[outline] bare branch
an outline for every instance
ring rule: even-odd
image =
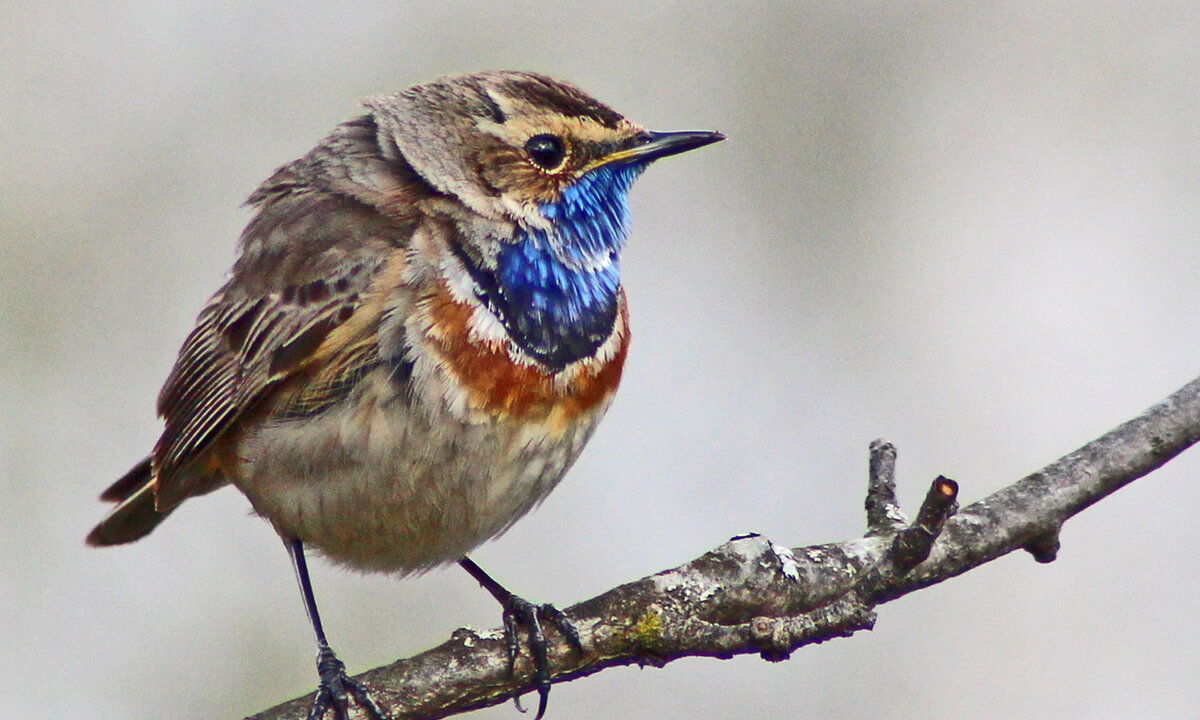
[[[907,519],[901,509],[896,498],[895,469],[897,453],[895,446],[885,439],[877,439],[870,444],[869,475],[869,485],[865,504],[867,513],[868,535],[884,534],[897,531],[907,524]]]
[[[556,682],[582,677],[609,667],[636,663],[658,665],[686,656],[726,657],[755,652],[770,660],[784,659],[798,647],[872,628],[877,605],[960,574],[1017,549],[1028,549],[1040,562],[1054,559],[1059,530],[1066,520],[1123,486],[1156,469],[1200,439],[1200,382],[1199,378],[1134,419],[1025,478],[953,514],[957,487],[943,478],[936,480],[913,527],[901,530],[892,481],[895,453],[888,443],[873,442],[868,510],[869,536],[840,543],[788,550],[758,535],[737,537],[685,565],[627,584],[567,609],[566,614],[579,630],[585,652],[581,657],[555,636],[550,656]],[[529,690],[531,667],[524,657],[509,678],[504,645],[500,631],[477,632],[463,629],[438,648],[360,675],[393,717],[437,718],[501,702]],[[305,696],[254,716],[253,720],[297,719],[305,717],[311,696]]]
[[[958,484],[954,481],[940,475],[932,484],[921,507],[916,520],[911,526],[898,532],[893,543],[893,551],[898,570],[906,572],[922,562],[929,556],[934,542],[940,534],[946,522],[957,510]]]

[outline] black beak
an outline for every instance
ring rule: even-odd
[[[647,132],[642,134],[632,146],[615,152],[605,157],[599,164],[638,162],[646,162],[696,149],[726,139],[726,136],[718,132],[708,131],[682,131],[678,132]]]

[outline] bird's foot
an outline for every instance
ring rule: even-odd
[[[389,720],[388,716],[376,704],[363,684],[353,679],[346,674],[345,666],[328,644],[322,643],[318,647],[317,666],[320,677],[319,686],[307,720],[324,720],[326,713],[332,709],[334,720],[349,720],[349,707],[351,698],[366,714],[370,720]]]
[[[514,672],[520,645],[518,634],[518,624],[525,626],[535,669],[535,684],[539,697],[538,711],[535,720],[541,720],[546,710],[551,684],[547,640],[542,629],[543,620],[553,624],[576,651],[582,653],[582,646],[579,633],[562,611],[549,604],[536,605],[510,593],[502,600],[506,647],[508,656],[508,667],[510,675]],[[514,700],[519,711],[525,712],[518,697]]]

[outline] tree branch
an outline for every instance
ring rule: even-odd
[[[873,627],[876,606],[955,576],[1020,548],[1028,551],[1041,563],[1055,559],[1059,530],[1068,519],[1123,486],[1155,470],[1200,439],[1200,377],[1139,416],[1029,476],[954,514],[958,485],[942,477],[935,480],[916,520],[906,527],[894,491],[895,448],[883,440],[872,443],[867,507],[868,536],[840,543],[789,549],[756,535],[739,536],[688,563],[621,586],[565,610],[580,634],[585,652],[581,658],[558,636],[551,637],[550,657],[555,683],[586,676],[608,667],[638,663],[659,666],[685,656],[727,657],[754,652],[769,660],[782,660],[798,648]],[[393,718],[437,718],[502,702],[530,690],[531,666],[524,655],[510,678],[501,632],[460,629],[439,647],[357,676],[374,690],[376,698]],[[254,716],[251,720],[304,719],[312,698],[308,694]]]

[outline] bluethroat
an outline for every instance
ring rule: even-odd
[[[618,270],[628,231],[627,191],[652,161],[724,139],[716,132],[649,132],[572,85],[534,73],[503,71],[451,77],[365,100],[366,113],[342,124],[305,156],[278,169],[247,201],[255,213],[241,237],[230,278],[203,308],[157,400],[165,427],[151,454],[100,495],[117,506],[86,538],[94,547],[128,543],[147,535],[183,501],[232,483],[276,530],[289,550],[318,643],[319,687],[310,717],[346,716],[350,695],[376,719],[384,715],[331,650],[321,626],[306,566],[306,546],[352,569],[407,575],[457,561],[503,604],[511,669],[518,651],[516,625],[525,624],[534,654],[540,719],[551,685],[539,620],[551,620],[580,651],[574,630],[552,606],[535,606],[510,593],[467,558],[468,551],[503,532],[547,496],[580,453],[615,395],[629,343],[628,309]]]

